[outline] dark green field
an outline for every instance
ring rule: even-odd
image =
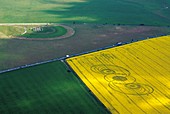
[[[96,102],[92,96],[72,73],[68,72],[66,68],[62,62],[58,61],[56,62],[50,63],[33,67],[23,69],[15,71],[2,74],[0,74],[0,114],[20,114],[18,113],[27,114],[48,114],[71,114],[69,113],[76,114],[104,114],[108,111],[104,110],[104,108],[100,103]]]
[[[0,21],[1,23],[18,22],[20,23],[25,22],[46,22],[71,23],[75,22],[88,23],[101,23],[124,24],[136,24],[159,25],[170,25],[170,1],[168,0],[23,0],[25,1],[17,0],[2,0],[0,6]]]

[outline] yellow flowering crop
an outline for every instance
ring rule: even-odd
[[[76,73],[86,85],[107,108],[113,113],[130,114],[128,113],[139,114],[147,113],[150,114],[154,114],[161,113],[166,114],[170,113],[170,36],[162,36],[164,37],[155,38],[141,41],[121,46],[92,53],[70,58],[66,60],[67,62]]]

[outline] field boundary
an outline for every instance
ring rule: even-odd
[[[86,85],[81,79],[78,75],[71,67],[65,60],[63,60],[65,61],[61,60],[64,64],[66,67],[68,72],[72,72],[75,76],[76,78],[80,83],[87,91],[89,94],[89,96],[90,94],[92,98],[93,97],[94,102],[95,102],[102,106],[104,109],[105,110],[109,113],[111,114],[111,113],[107,108],[95,95]]]
[[[12,68],[11,68],[4,70],[0,70],[0,74],[8,72],[17,70],[21,69],[35,66],[48,63],[53,62],[60,60],[61,62],[61,60],[65,60],[65,59],[77,56],[86,54],[94,52],[103,50],[115,47],[124,45],[139,41],[146,40],[152,38],[156,38],[162,36],[169,36],[165,34],[161,34],[158,36],[149,36],[146,38],[140,38],[140,40],[134,40],[132,39],[131,41],[127,42],[118,42],[115,44],[103,47],[88,51],[85,51],[80,53],[68,55],[58,58],[51,59],[46,61],[42,61],[30,64],[28,64]]]

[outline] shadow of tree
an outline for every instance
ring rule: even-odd
[[[46,23],[50,22],[57,23],[98,23],[102,24],[106,23],[115,24],[125,24],[158,25],[169,25],[170,21],[170,1],[166,0],[110,0],[27,0],[23,1],[15,0],[4,0],[6,1],[1,1],[0,8],[0,22],[4,22],[8,23],[10,22],[19,23],[23,22],[24,23],[30,22],[31,23],[35,22],[36,23]]]
[[[169,8],[162,10],[160,9],[166,7],[158,1],[154,0],[145,2],[128,0],[87,0],[73,0],[70,2],[64,2],[52,0],[49,1],[45,0],[42,2],[49,4],[55,4],[58,6],[53,8],[45,10],[40,10],[51,17],[56,18],[56,20],[50,22],[74,23],[72,22],[81,23],[101,23],[122,24],[136,24],[157,25],[168,25],[169,22],[170,24],[170,13],[165,13],[168,11],[170,12],[170,8],[168,9]],[[167,2],[166,6],[170,6],[170,2]],[[59,8],[58,4],[60,4]],[[157,12],[159,9],[159,13]]]

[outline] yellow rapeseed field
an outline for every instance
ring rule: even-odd
[[[66,60],[71,67],[77,74],[81,79],[100,101],[113,113],[128,114],[132,113],[133,114],[141,114],[145,113],[152,114],[156,114],[160,113],[165,114],[170,114],[170,36],[162,36],[164,37],[153,38],[117,47],[79,56],[70,58]]]

